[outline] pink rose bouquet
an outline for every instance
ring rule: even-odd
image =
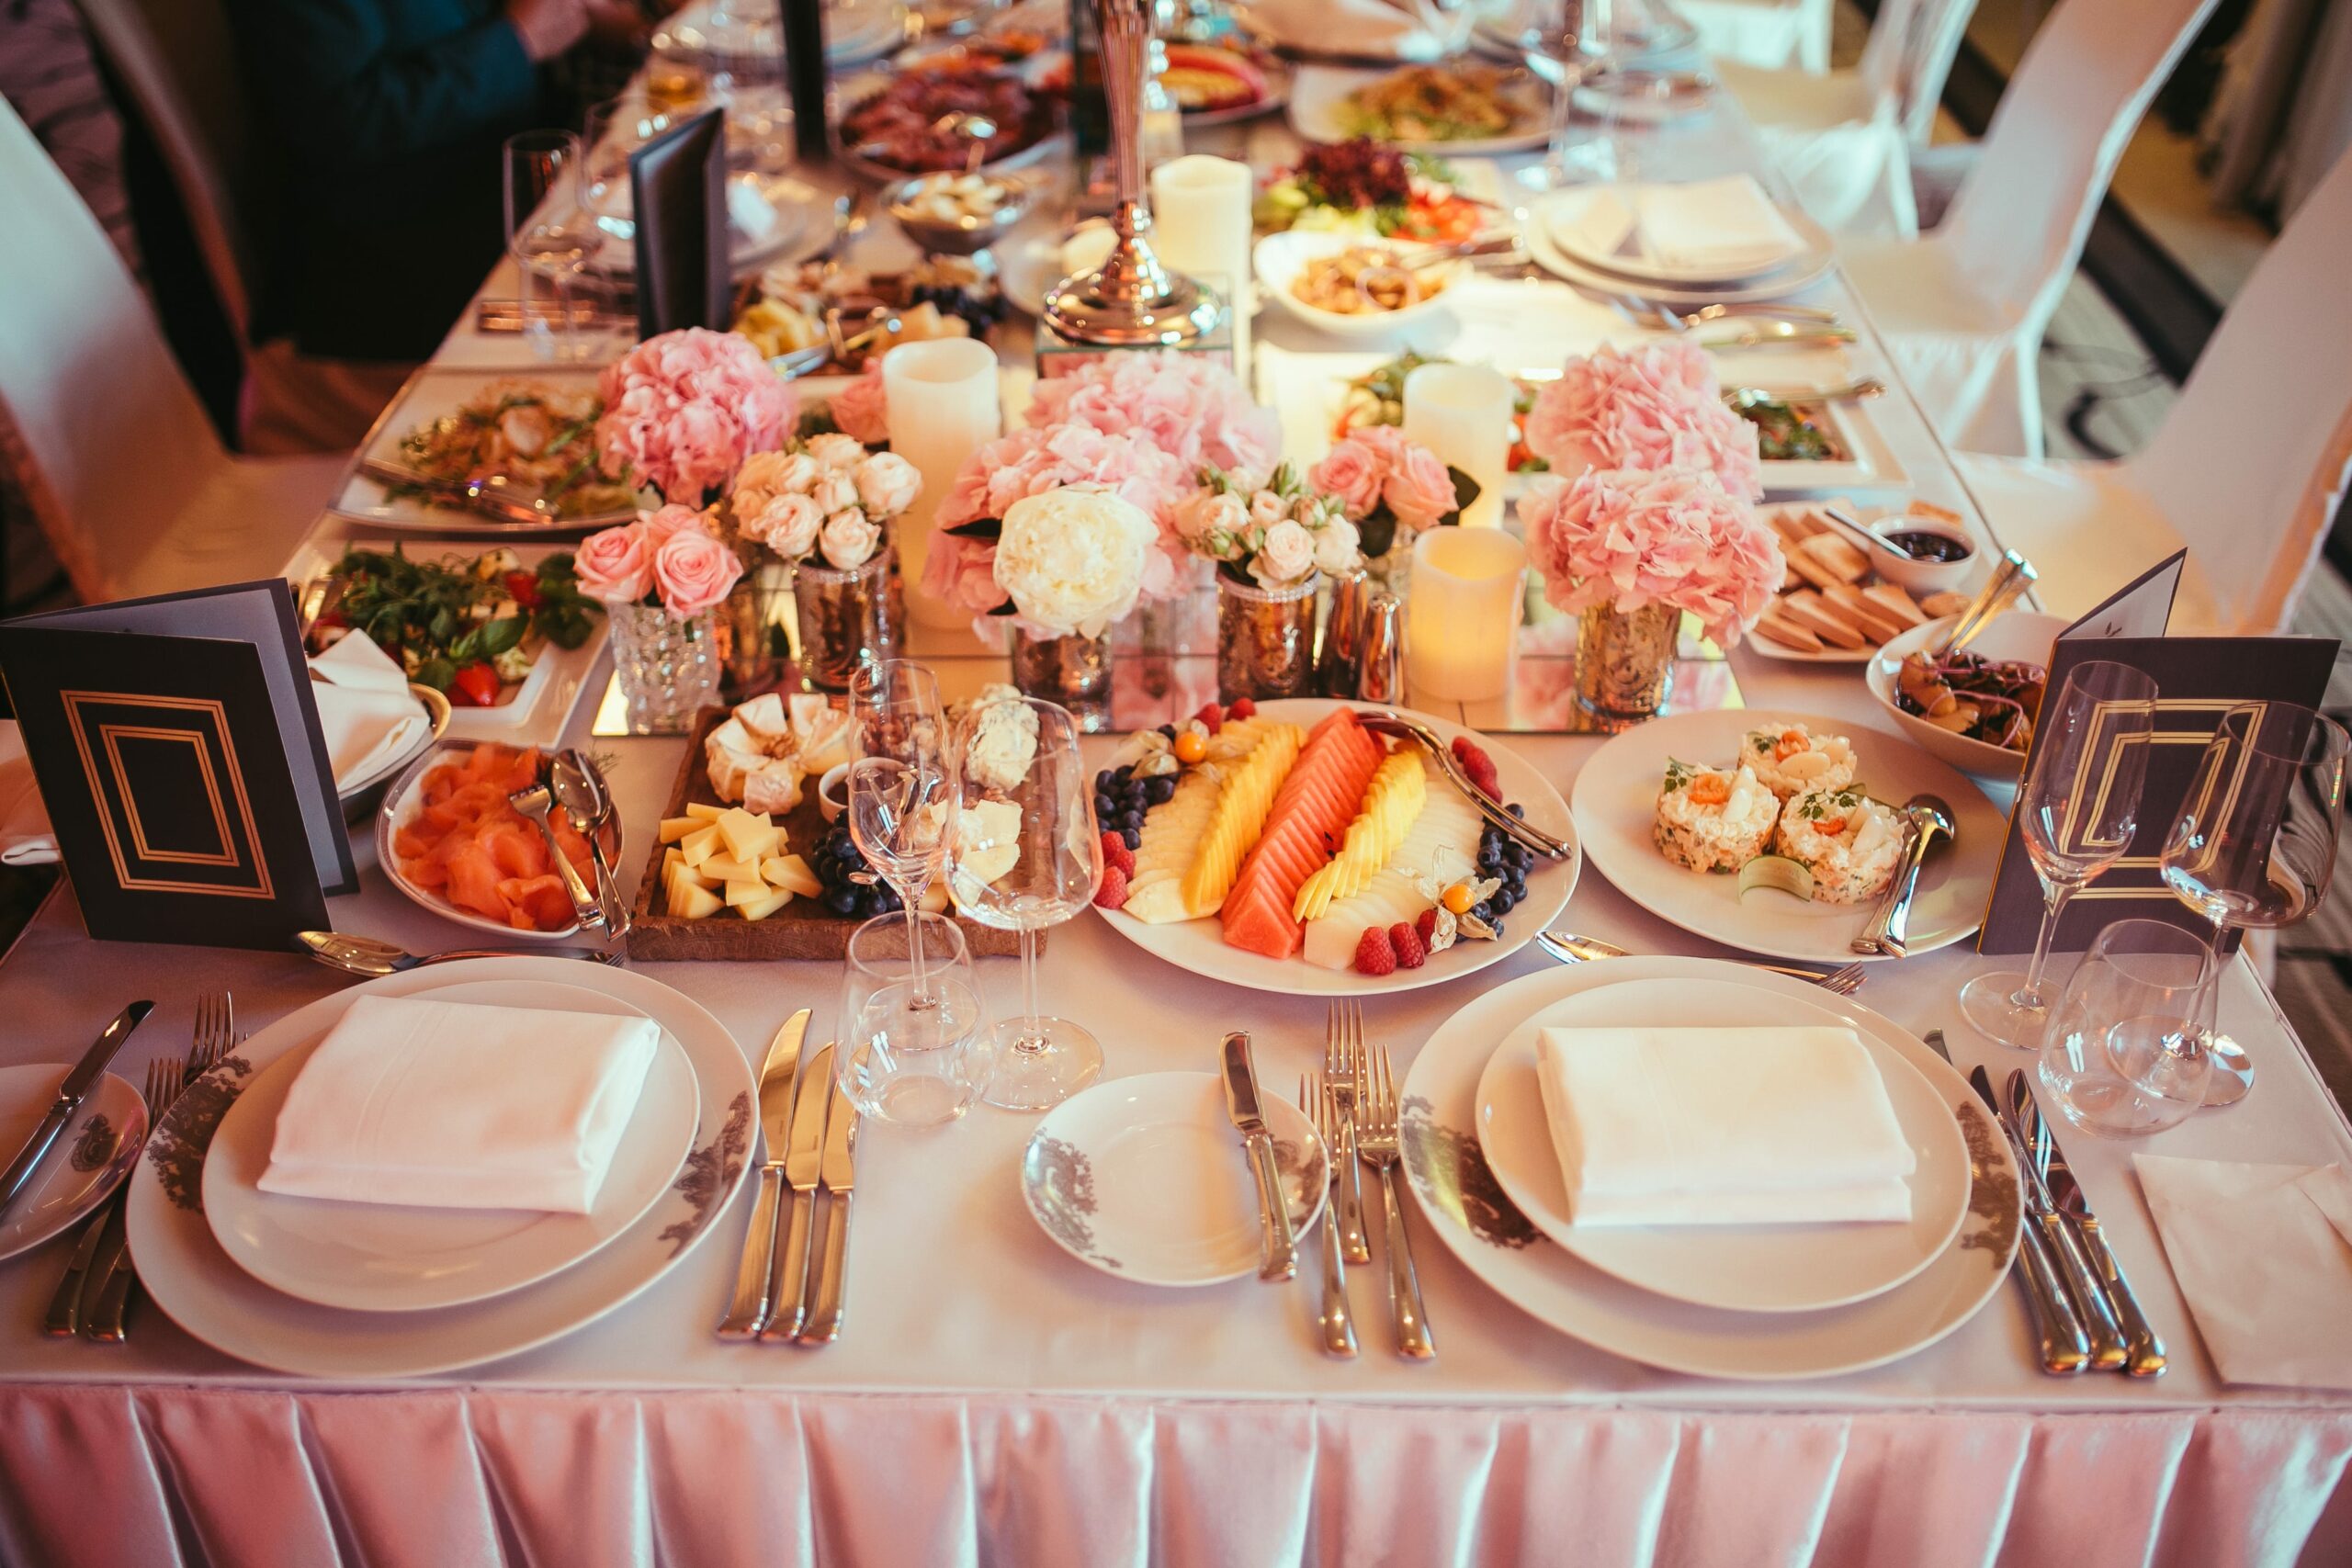
[[[1078,370],[1037,381],[1025,419],[1032,427],[1077,423],[1103,433],[1144,440],[1174,458],[1187,476],[1207,467],[1261,477],[1271,473],[1280,458],[1283,434],[1277,412],[1256,405],[1231,369],[1204,355],[1165,351],[1110,353]]]
[[[609,605],[658,605],[678,619],[693,618],[722,603],[743,572],[736,552],[718,536],[714,516],[684,505],[669,504],[628,523],[588,536],[575,554],[575,570],[582,592]]]
[[[1363,554],[1375,558],[1386,555],[1401,533],[1408,538],[1429,527],[1458,524],[1462,509],[1479,497],[1480,486],[1464,472],[1443,463],[1428,448],[1408,440],[1395,426],[1373,425],[1357,428],[1335,444],[1306,477],[1313,490],[1335,498],[1361,534]]]
[[[889,543],[886,525],[912,505],[922,491],[921,476],[910,462],[893,452],[869,453],[854,436],[828,433],[785,450],[753,455],[736,475],[729,506],[739,536],[796,563],[820,557],[828,565],[845,571],[864,565]]]
[[[1557,608],[1572,614],[1604,605],[1627,611],[1665,604],[1698,616],[1710,637],[1727,648],[1755,624],[1781,582],[1786,565],[1776,536],[1746,499],[1726,493],[1711,472],[1688,470],[1589,469],[1571,479],[1543,479],[1519,505],[1531,561],[1544,575],[1545,597]]]
[[[1176,535],[1194,555],[1214,562],[1227,578],[1272,591],[1293,588],[1319,571],[1342,572],[1359,561],[1359,534],[1338,496],[1312,492],[1290,465],[1283,463],[1263,487],[1215,468],[1205,471],[1204,486],[1177,503],[1172,515]]]
[[[1604,344],[1590,355],[1570,357],[1560,378],[1542,388],[1526,420],[1524,444],[1559,476],[1569,479],[1589,468],[1658,471],[1671,468],[1711,471],[1727,493],[1750,501],[1762,498],[1758,430],[1724,402],[1713,359],[1704,349],[1686,342],[1662,342],[1624,352]]]
[[[595,427],[595,446],[606,474],[653,487],[668,502],[698,502],[723,487],[750,456],[781,447],[797,424],[797,398],[745,337],[695,327],[658,335],[639,344],[604,370],[598,386],[604,407]]]

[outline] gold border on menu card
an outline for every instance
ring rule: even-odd
[[[210,758],[202,735],[190,730],[153,727],[104,724],[97,727],[119,795],[127,803],[132,795],[118,743],[122,739],[158,740],[187,745],[194,750],[212,812],[218,851],[209,852],[157,850],[148,842],[141,816],[127,810],[134,849],[140,861],[232,867],[238,862]]]
[[[63,690],[59,696],[90,788],[119,884],[124,890],[192,893],[268,900],[275,895],[222,703],[216,700],[172,697],[143,694]],[[171,715],[201,716],[220,750],[236,807],[236,825],[243,829],[243,845],[233,841],[225,799],[207,757],[203,768],[206,790],[228,854],[220,859],[169,852],[151,858],[163,861],[233,866],[249,863],[254,878],[252,886],[188,882],[133,876],[126,863],[101,774],[85,729],[82,705],[101,704],[159,710]],[[131,825],[135,849],[144,860],[146,837],[137,806],[111,739],[114,733],[143,734],[139,728],[99,724],[123,815]],[[171,736],[189,736],[203,752],[203,737],[184,726],[165,730]]]

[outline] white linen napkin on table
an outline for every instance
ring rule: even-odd
[[[1683,1028],[1544,1028],[1537,1040],[1539,1086],[1567,1189],[1572,1220],[1578,1225],[1702,1224],[1908,1220],[1912,1211],[1907,1179],[1917,1165],[1871,1055],[1851,1030],[1830,1027]]]
[[[415,746],[431,724],[425,709],[410,691],[403,669],[368,637],[355,630],[309,660],[313,675],[312,693],[337,789],[368,776]]]
[[[55,840],[16,720],[0,720],[0,863],[17,865],[53,863],[60,858]]]
[[[1410,62],[1430,62],[1447,58],[1464,48],[1476,19],[1475,8],[1464,6],[1449,13],[1421,0],[1396,6],[1382,0],[1257,0],[1248,7],[1250,19],[1278,42],[1304,50]]]
[[[1653,262],[1679,272],[1704,272],[1718,279],[1749,276],[1797,256],[1804,243],[1753,176],[1742,174],[1695,182],[1640,186],[1633,193],[1643,243]]]
[[[278,1115],[269,1165],[256,1184],[265,1191],[322,1199],[433,1207],[590,1213],[642,1089],[662,1034],[651,1020],[371,996],[358,998],[301,1067]]]
[[[2352,1389],[2352,1179],[2337,1165],[2312,1167],[2200,1160],[2138,1154],[2133,1160],[2170,1266],[2220,1373],[2229,1382]]]

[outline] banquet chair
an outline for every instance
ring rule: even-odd
[[[2071,276],[2112,173],[2146,106],[2217,0],[2063,0],[2039,29],[2000,101],[1972,170],[1941,224],[1914,240],[1846,239],[1838,243],[1841,265],[1904,378],[1948,446],[2031,457],[2043,450],[2037,360],[2044,332]]]
[[[1942,90],[1976,0],[1883,0],[1858,67],[1815,75],[1791,71],[1761,71],[1733,62],[1715,62],[1716,76],[1738,101],[1803,207],[1818,223],[1840,232],[1908,238],[1919,227],[1911,182],[1911,152],[1928,144]]]
[[[0,459],[17,478],[54,555],[86,603],[277,575],[342,472],[340,455],[243,459],[224,451],[129,272],[92,215],[12,107],[0,107]]]
[[[2179,547],[2190,552],[2171,626],[2181,632],[2271,634],[2285,628],[2352,476],[2352,153],[2342,155],[2256,267],[2221,322],[2157,433],[2143,451],[2118,461],[2037,461],[1960,454],[1961,474],[1997,537],[2036,563],[2041,598],[2055,614],[2080,615]]]

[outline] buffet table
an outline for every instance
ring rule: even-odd
[[[2352,1396],[2223,1385],[2200,1345],[2130,1172],[2130,1146],[2068,1134],[2076,1170],[2174,1359],[2161,1381],[2043,1377],[2020,1296],[2007,1287],[1945,1340],[1882,1369],[1800,1384],[1710,1382],[1651,1371],[1553,1333],[1488,1292],[1411,1216],[1437,1359],[1415,1364],[1391,1356],[1374,1270],[1355,1280],[1365,1354],[1343,1364],[1317,1352],[1314,1280],[1157,1291],[1079,1268],[1023,1212],[1015,1174],[1034,1118],[980,1108],[941,1131],[864,1130],[842,1338],[825,1349],[726,1345],[714,1337],[752,1203],[748,1190],[707,1225],[681,1266],[605,1319],[542,1348],[473,1371],[390,1386],[333,1387],[264,1372],[206,1348],[147,1304],[120,1348],[42,1338],[34,1328],[64,1259],[57,1242],[0,1268],[0,1560],[28,1563],[949,1562],[1577,1562],[1642,1563],[2322,1563],[2352,1561]],[[160,1003],[116,1070],[183,1045],[198,992],[229,987],[249,1031],[339,987],[338,976],[298,955],[91,943],[62,889],[0,965],[7,1062],[61,1059],[133,994]],[[1091,915],[1054,931],[1043,964],[1051,1004],[1101,1034],[1111,1076],[1209,1067],[1225,1031],[1250,1030],[1271,1096],[1320,1060],[1322,1001],[1232,989],[1144,957]],[[2167,1155],[2314,1163],[2352,1159],[2352,1133],[2249,964],[2228,970],[2221,1018],[2261,1071],[2256,1094],[2161,1137]],[[713,1012],[753,1061],[788,1011],[815,1009],[814,1044],[832,1024],[839,975],[831,964],[642,965]],[[1959,1066],[2024,1064],[1959,1023],[1955,991],[1987,963],[1963,945],[1871,969],[1859,999],[1915,1032],[1945,1027]],[[590,739],[594,701],[580,705],[565,739],[606,755],[633,847],[620,867],[632,885],[681,756],[678,740]],[[1745,702],[1882,725],[1856,670],[1811,669],[1735,651]],[[1376,999],[1366,1024],[1403,1069],[1431,1029],[1477,994],[1550,963],[1531,946],[1474,980]],[[334,925],[429,952],[467,939],[388,886],[361,832],[362,893],[330,902]],[[1562,923],[1642,953],[1701,953],[1706,945],[1638,908],[1588,865]],[[1898,389],[1874,411],[1922,497],[1983,523],[1924,421]],[[1566,792],[1596,739],[1519,735],[1505,740]],[[1856,300],[1833,280],[1815,296],[1863,327],[1855,367],[1886,373]],[[991,1008],[1013,1005],[1017,971],[1001,961],[979,966]],[[451,358],[482,364],[481,341],[461,326]]]

